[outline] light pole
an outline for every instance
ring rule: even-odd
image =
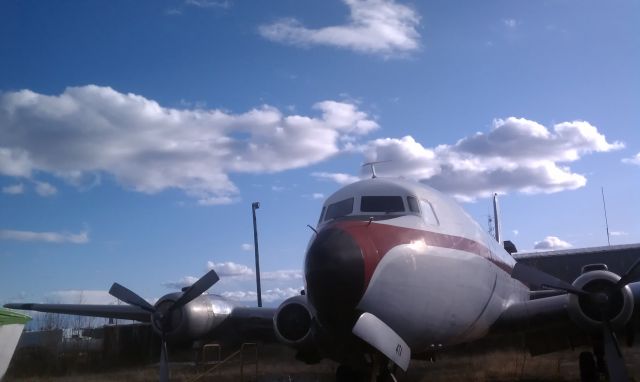
[[[255,261],[256,277],[257,293],[257,297],[258,307],[262,307],[261,290],[260,276],[259,257],[258,238],[256,220],[256,211],[260,206],[260,202],[253,202],[252,205],[253,227],[254,233],[254,241]]]

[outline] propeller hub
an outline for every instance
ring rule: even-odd
[[[183,313],[181,308],[175,309],[170,308],[175,305],[175,300],[167,298],[159,301],[155,306],[156,310],[153,316],[152,324],[155,330],[160,334],[164,333],[169,334],[179,326],[183,318]]]

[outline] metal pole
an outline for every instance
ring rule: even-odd
[[[601,191],[603,204],[604,214],[605,219],[606,231],[608,243],[609,246],[611,246],[610,240],[610,236],[608,222],[606,206],[604,191],[603,187],[601,187]]]
[[[257,295],[258,307],[262,307],[261,288],[260,276],[259,257],[258,238],[256,220],[256,211],[260,206],[260,202],[253,202],[252,205],[253,224],[254,236],[255,263],[256,275]]]

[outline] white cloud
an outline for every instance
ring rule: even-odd
[[[155,193],[172,188],[180,189],[204,205],[227,204],[238,200],[238,190],[228,177],[230,173],[268,173],[309,166],[337,154],[344,139],[365,134],[378,127],[377,123],[353,104],[333,101],[318,102],[313,106],[320,116],[284,115],[280,110],[267,105],[238,114],[215,109],[175,109],[162,107],[156,102],[138,95],[120,93],[108,87],[88,86],[67,88],[61,95],[49,96],[25,90],[0,94],[0,175],[30,178],[35,171],[43,171],[69,182],[102,173],[109,173],[122,185],[138,192]]]
[[[261,272],[261,280],[270,281],[277,281],[298,280],[302,280],[303,274],[301,270],[279,270],[275,271],[271,271]]]
[[[203,0],[185,0],[185,4],[188,5],[201,8],[222,8],[226,9],[230,7],[232,2],[228,1]]]
[[[232,262],[225,262],[215,263],[211,261],[207,261],[207,268],[209,270],[214,269],[220,277],[235,278],[251,278],[255,277],[255,271],[251,268],[245,265]],[[261,271],[261,280],[270,281],[279,281],[302,280],[303,274],[301,270],[278,270],[274,271]]]
[[[508,28],[514,28],[519,24],[517,20],[509,18],[510,19],[503,19],[502,21],[503,25],[507,27]]]
[[[634,157],[621,159],[623,160],[621,161],[624,163],[636,165],[640,166],[640,153],[637,153]]]
[[[512,232],[514,236],[518,236],[519,234],[519,230],[515,229],[513,230],[512,231]]]
[[[573,246],[569,243],[562,240],[555,236],[547,236],[546,238],[540,241],[534,243],[534,249],[543,250],[550,250],[567,249]]]
[[[262,292],[262,301],[269,302],[280,301],[293,296],[299,295],[303,287],[294,288],[288,287],[286,288],[279,288],[269,289]],[[257,301],[257,293],[254,291],[226,291],[221,293],[222,296],[230,300],[244,302],[253,301]]]
[[[207,261],[207,269],[209,270],[214,269],[220,277],[234,277],[251,276],[255,274],[253,269],[250,268],[245,265],[232,262],[227,262],[215,263],[211,261]]]
[[[24,150],[17,148],[10,149],[5,147],[0,147],[0,174],[9,176],[22,177],[29,176],[32,170],[29,158],[29,154]],[[0,124],[0,133],[3,128]]]
[[[322,193],[314,193],[310,196],[312,196],[312,199],[324,199],[325,195]]]
[[[628,235],[628,233],[623,231],[610,231],[610,235],[613,236],[624,236]]]
[[[417,30],[420,23],[420,16],[409,6],[399,4],[392,0],[344,0],[350,11],[350,17],[347,24],[330,26],[316,29],[307,28],[295,19],[284,19],[272,24],[260,26],[259,31],[262,36],[273,41],[302,46],[315,45],[331,46],[353,50],[362,53],[380,54],[387,57],[417,50],[420,46],[419,42],[420,36]]]
[[[60,291],[54,291],[49,293],[45,296],[45,300],[51,303],[72,304],[116,304],[118,300],[107,292],[109,291],[99,290],[64,290]]]
[[[186,276],[181,279],[177,281],[172,281],[163,283],[162,285],[170,289],[174,289],[181,290],[182,288],[190,286],[198,280],[198,277],[190,276]]]
[[[495,119],[492,130],[487,133],[480,132],[460,140],[453,145],[441,145],[428,149],[411,137],[378,139],[353,149],[364,153],[366,162],[390,160],[376,167],[377,173],[384,176],[402,176],[424,182],[444,192],[452,194],[460,200],[472,200],[478,197],[490,196],[493,192],[504,193],[515,191],[526,193],[549,193],[579,188],[587,184],[584,175],[572,172],[565,164],[580,159],[583,155],[595,152],[605,152],[625,147],[621,142],[609,143],[596,127],[584,121],[565,122],[554,125],[553,132],[536,122],[520,118]]]
[[[319,172],[315,172],[311,175],[320,179],[324,179],[333,181],[339,184],[344,185],[351,184],[361,179],[357,177],[352,175],[341,173],[335,173]]]
[[[69,233],[47,232],[19,231],[17,230],[0,230],[0,240],[8,240],[32,242],[66,243],[81,244],[89,243],[89,237],[88,232],[84,231],[77,234]]]
[[[254,247],[253,244],[248,243],[245,243],[241,244],[241,250],[246,251],[253,251]]]
[[[15,195],[22,194],[24,191],[24,186],[21,182],[17,184],[9,185],[2,188],[2,192],[6,194]]]
[[[43,196],[45,197],[54,195],[57,193],[57,189],[52,185],[49,183],[40,181],[36,181],[35,184],[35,189],[38,195]]]

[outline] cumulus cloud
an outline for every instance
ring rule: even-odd
[[[9,185],[2,188],[2,192],[6,194],[12,195],[16,195],[21,194],[24,192],[24,186],[21,182],[17,184]]]
[[[45,296],[45,300],[52,303],[71,304],[116,304],[118,300],[107,292],[109,291],[101,290],[64,290],[60,291],[54,291],[49,293]]]
[[[80,244],[84,244],[89,242],[89,237],[88,232],[84,231],[77,234],[69,233],[47,232],[20,231],[18,230],[0,230],[0,240],[9,240],[31,242],[65,243]]]
[[[172,281],[163,283],[162,285],[169,289],[176,289],[181,290],[182,288],[190,286],[198,280],[198,277],[190,276],[186,276],[181,279],[177,281]]]
[[[191,6],[202,8],[222,8],[226,9],[231,6],[231,2],[229,1],[202,0],[185,0],[185,4]]]
[[[634,156],[630,158],[626,158],[622,159],[623,164],[624,163],[636,165],[640,166],[640,153],[639,153]]]
[[[241,244],[241,250],[246,251],[253,251],[254,247],[253,244],[248,243],[245,243]]]
[[[540,241],[534,243],[534,249],[543,250],[550,250],[567,249],[573,246],[569,243],[562,240],[555,236],[547,236],[546,238]]]
[[[459,140],[453,145],[440,145],[431,148],[425,147],[410,136],[399,138],[386,138],[373,140],[362,146],[354,146],[353,150],[363,152],[367,161],[391,161],[376,167],[378,174],[385,176],[400,176],[424,182],[461,200],[472,200],[478,197],[490,196],[493,192],[504,193],[515,191],[526,193],[550,193],[579,188],[586,184],[585,176],[573,172],[566,164],[580,159],[583,155],[595,152],[606,152],[624,147],[621,142],[610,143],[594,126],[584,121],[556,123],[551,130],[536,122],[522,118],[495,119],[492,130],[487,133],[480,132]]]
[[[272,41],[301,46],[316,45],[332,46],[351,50],[362,53],[380,54],[386,57],[399,54],[404,54],[419,49],[419,42],[420,36],[417,30],[420,23],[420,16],[409,6],[399,4],[392,0],[344,0],[350,11],[349,21],[343,25],[337,25],[314,29],[304,26],[300,21],[291,18],[281,20],[271,24],[260,26],[259,31],[262,36]]]
[[[267,105],[237,114],[215,109],[175,109],[162,107],[156,102],[139,95],[121,93],[110,88],[90,85],[67,88],[61,95],[49,96],[25,90],[0,94],[0,175],[29,178],[37,171],[46,172],[73,184],[81,179],[94,178],[92,174],[109,173],[124,187],[144,193],[155,193],[171,188],[179,189],[206,205],[230,203],[237,199],[238,190],[229,177],[230,173],[268,173],[303,167],[320,162],[338,153],[343,140],[366,134],[379,125],[354,104],[326,100],[313,105],[319,116],[286,115],[276,108]],[[41,186],[44,193],[52,194],[54,187]]]
[[[214,269],[220,277],[235,278],[251,278],[255,277],[255,271],[251,268],[245,265],[232,262],[224,262],[216,263],[208,260],[207,265],[208,270]],[[281,281],[300,280],[303,278],[303,274],[301,270],[278,270],[274,271],[261,271],[261,279],[268,281]]]
[[[214,269],[220,277],[233,277],[250,276],[254,275],[254,271],[250,268],[245,265],[232,262],[227,262],[215,263],[211,261],[207,261],[207,269],[209,270]]]
[[[267,281],[279,281],[298,280],[302,280],[303,274],[301,270],[278,270],[272,271],[261,272],[261,279]]]
[[[514,19],[508,18],[510,19],[503,19],[502,22],[505,27],[513,29],[518,25],[518,21]]]
[[[350,174],[342,173],[337,173],[319,172],[315,172],[311,175],[319,179],[330,180],[342,185],[351,184],[361,179]]]
[[[293,288],[289,287],[287,288],[279,288],[269,289],[262,292],[262,301],[269,302],[280,301],[293,296],[299,295],[303,287]],[[257,293],[254,291],[226,291],[221,293],[222,296],[230,300],[244,302],[253,301],[257,301]]]
[[[52,185],[51,184],[46,182],[36,181],[35,184],[35,189],[37,194],[41,196],[51,196],[56,194],[57,193],[57,189]]]

